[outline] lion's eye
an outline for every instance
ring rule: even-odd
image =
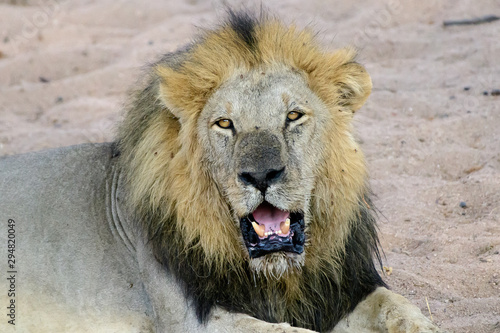
[[[294,121],[300,119],[303,115],[303,114],[297,111],[290,111],[287,116],[287,119],[291,121]]]
[[[233,124],[231,120],[227,119],[221,119],[216,122],[216,125],[224,129],[228,129],[233,127]]]

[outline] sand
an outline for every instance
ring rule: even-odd
[[[500,16],[499,0],[422,1],[410,3],[396,0],[378,1],[288,1],[272,1],[267,7],[287,22],[295,22],[300,26],[310,25],[321,32],[321,40],[332,49],[354,44],[360,51],[359,61],[364,64],[372,76],[374,88],[368,102],[355,117],[357,133],[367,157],[379,220],[381,242],[385,252],[386,280],[392,288],[414,302],[440,326],[453,332],[500,332],[500,96],[492,96],[491,91],[500,88],[500,21],[477,25],[443,27],[443,20],[465,19],[494,14]],[[50,1],[0,1],[0,156],[87,142],[111,141],[128,90],[138,78],[143,65],[188,42],[199,26],[210,26],[224,10],[221,2],[183,1]],[[236,6],[243,2],[227,1]]]

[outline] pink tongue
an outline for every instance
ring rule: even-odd
[[[260,224],[265,226],[266,231],[272,231],[276,232],[276,231],[280,230],[280,223],[285,221],[289,216],[289,211],[283,211],[277,208],[266,202],[265,202],[258,206],[258,207],[252,214],[256,222]]]

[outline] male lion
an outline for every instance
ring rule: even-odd
[[[311,32],[285,26],[271,18],[256,19],[247,13],[230,13],[227,22],[212,31],[207,31],[192,44],[152,64],[145,88],[134,94],[115,143],[83,145],[0,159],[1,216],[5,224],[1,244],[9,243],[13,261],[2,260],[3,284],[2,307],[8,316],[1,321],[2,332],[14,327],[23,332],[72,332],[83,331],[152,332],[304,332],[308,330],[343,332],[438,332],[437,328],[404,298],[387,290],[372,260],[379,259],[376,229],[369,197],[365,164],[362,152],[351,134],[351,119],[370,94],[371,79],[362,66],[354,61],[355,51],[346,48],[331,54],[320,49]]]

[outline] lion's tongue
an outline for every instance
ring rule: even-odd
[[[256,222],[260,225],[265,227],[265,232],[270,232],[275,233],[281,230],[282,224],[290,215],[288,211],[283,211],[277,208],[266,202],[265,202],[260,205],[257,208],[252,214]]]

